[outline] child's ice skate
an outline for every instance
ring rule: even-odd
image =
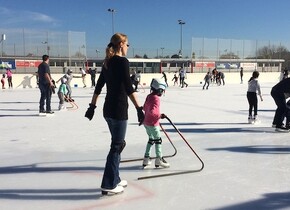
[[[145,168],[151,165],[152,162],[151,161],[150,157],[144,157],[143,162],[143,168]]]
[[[255,115],[253,120],[253,124],[260,124],[262,122],[258,119],[257,115]]]
[[[169,168],[170,166],[170,164],[166,162],[164,158],[162,157],[157,157],[155,161],[155,167],[158,168],[158,167]]]
[[[249,124],[253,124],[254,122],[254,118],[253,120],[252,116],[248,116],[248,122]]]
[[[58,111],[66,110],[66,107],[62,104],[60,104],[58,108],[60,110]]]

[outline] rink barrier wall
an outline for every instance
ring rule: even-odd
[[[36,76],[32,74],[13,74],[12,77],[13,88],[33,88],[37,87],[36,80]],[[261,83],[276,83],[280,81],[280,72],[260,72],[259,81]],[[185,81],[191,86],[201,85],[204,81],[205,73],[187,73],[187,77]],[[240,76],[240,72],[233,72],[231,73],[225,73],[225,84],[241,84]],[[145,87],[149,87],[152,78],[162,78],[163,75],[160,73],[155,73],[153,74],[147,73],[141,75],[141,84]],[[83,88],[82,78],[73,78],[71,84],[72,87],[77,88]],[[173,86],[173,80],[174,73],[167,73],[167,79],[169,86]],[[245,72],[243,78],[243,83],[247,83],[250,78],[252,74],[251,72]],[[91,87],[91,78],[88,73],[85,78],[87,87]],[[64,74],[52,74],[52,78],[56,81],[60,79]],[[8,82],[6,77],[5,82],[5,88],[8,88]],[[74,76],[80,77],[80,74],[74,74]],[[96,82],[98,77],[98,73],[96,76]],[[60,84],[58,82],[57,86]]]

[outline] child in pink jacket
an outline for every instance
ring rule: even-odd
[[[149,138],[146,148],[144,157],[143,162],[143,167],[145,167],[151,164],[150,156],[151,148],[155,143],[155,150],[156,154],[155,167],[161,167],[166,168],[170,167],[169,163],[166,162],[162,156],[162,147],[161,149],[162,140],[160,134],[159,118],[163,119],[167,116],[163,114],[160,114],[160,97],[164,93],[165,89],[167,86],[164,82],[158,79],[152,79],[151,85],[151,92],[147,97],[145,103],[143,107],[145,114],[144,122],[143,123]]]

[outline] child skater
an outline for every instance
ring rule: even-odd
[[[150,86],[151,88],[151,92],[147,97],[143,107],[144,113],[145,111],[145,118],[143,123],[149,138],[149,140],[147,144],[145,153],[143,161],[143,167],[145,167],[151,164],[150,156],[151,148],[155,143],[155,150],[156,154],[155,167],[161,167],[166,168],[170,167],[169,163],[166,162],[162,156],[162,147],[161,149],[162,140],[160,134],[159,118],[163,119],[167,116],[164,114],[160,114],[160,97],[164,93],[165,89],[167,86],[164,82],[158,79],[152,79]]]
[[[173,79],[171,80],[174,81],[174,86],[177,85],[178,85],[178,78],[175,72]]]
[[[65,98],[67,98],[67,93],[68,93],[66,81],[67,83],[67,81],[63,76],[61,79],[61,85],[60,85],[58,90],[59,104],[59,108],[57,109],[61,110],[65,110],[67,108],[64,105]]]
[[[208,89],[211,79],[210,71],[208,71],[204,78],[205,84],[204,82],[203,89],[205,88],[206,85],[206,89]]]
[[[1,85],[2,83],[2,89],[5,89],[5,74],[2,74]]]
[[[259,121],[257,118],[258,103],[257,94],[260,96],[261,101],[263,101],[263,99],[261,93],[260,85],[258,81],[259,73],[258,71],[254,71],[252,74],[252,76],[248,82],[248,86],[247,97],[249,105],[249,110],[248,123],[253,124],[259,122]],[[254,118],[252,115],[252,111],[254,108]]]

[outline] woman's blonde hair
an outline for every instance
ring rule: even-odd
[[[115,33],[111,38],[110,42],[107,46],[106,51],[106,56],[104,61],[104,65],[107,69],[107,64],[110,58],[111,58],[116,54],[120,47],[120,43],[125,42],[126,42],[128,38],[127,35],[120,33]]]

